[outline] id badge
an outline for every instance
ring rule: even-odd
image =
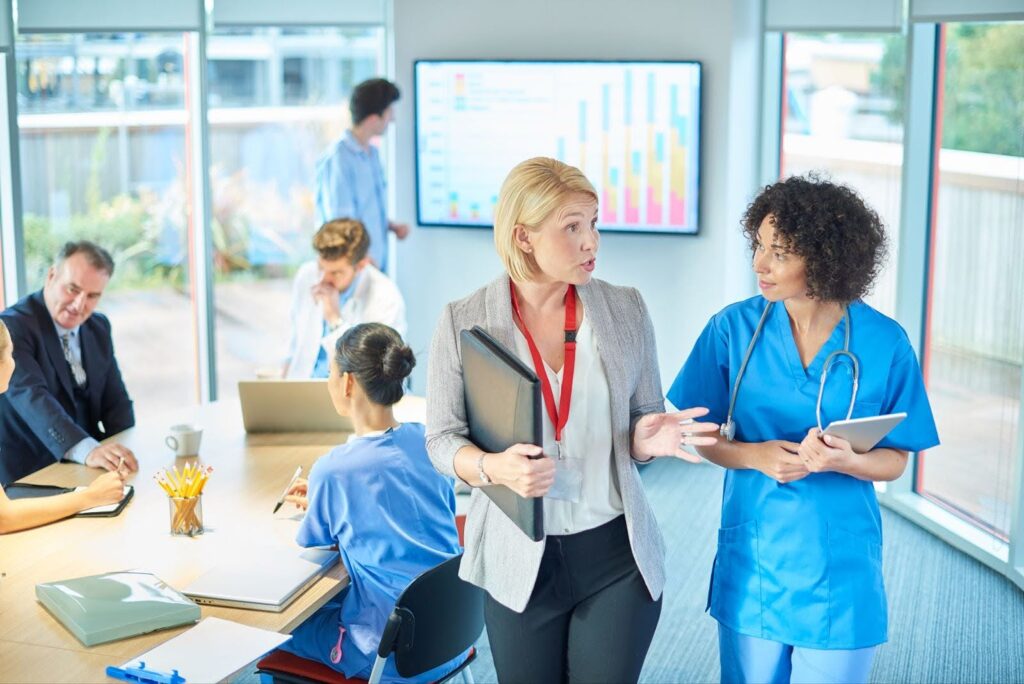
[[[583,460],[579,458],[565,456],[560,458],[555,458],[556,473],[553,485],[545,496],[551,499],[565,500],[571,503],[579,503],[582,495],[583,471]]]

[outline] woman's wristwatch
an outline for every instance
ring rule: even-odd
[[[492,484],[492,480],[485,472],[483,466],[484,459],[487,453],[482,451],[477,460],[477,468],[479,480],[485,485]]]

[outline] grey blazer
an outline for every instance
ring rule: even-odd
[[[610,386],[614,460],[632,552],[653,600],[661,596],[665,580],[663,539],[643,488],[637,466],[630,453],[632,426],[645,414],[664,411],[652,321],[637,289],[618,287],[596,279],[577,290],[593,330]],[[428,364],[427,405],[427,450],[437,470],[454,478],[454,456],[459,449],[470,444],[465,411],[459,333],[478,324],[508,348],[514,349],[514,329],[508,275],[504,275],[464,299],[447,304],[434,334]],[[465,526],[465,550],[459,576],[485,590],[498,602],[521,613],[529,601],[539,569],[545,542],[532,542],[480,490],[473,489]]]

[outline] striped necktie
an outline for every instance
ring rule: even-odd
[[[65,333],[61,335],[61,340],[64,356],[71,369],[75,383],[78,387],[82,387],[86,384],[87,378],[85,371],[80,362],[75,359],[70,347],[70,337],[71,333]]]

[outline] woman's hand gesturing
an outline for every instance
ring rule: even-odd
[[[648,414],[639,420],[634,429],[631,452],[634,458],[640,461],[650,460],[656,457],[671,455],[692,462],[700,462],[701,458],[684,450],[683,446],[709,446],[717,443],[718,423],[694,422],[695,418],[702,417],[708,413],[708,408],[698,407],[672,413]]]

